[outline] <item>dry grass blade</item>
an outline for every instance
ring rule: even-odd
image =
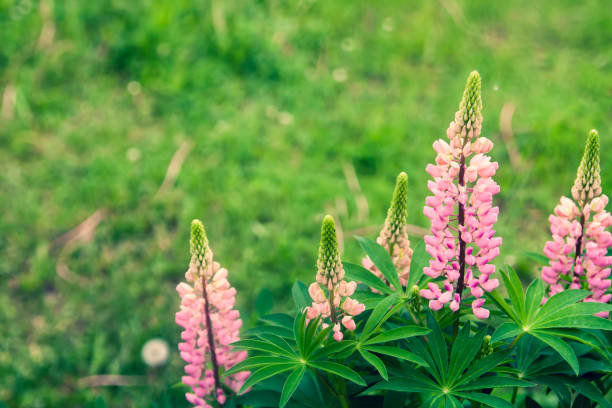
[[[193,147],[193,143],[189,141],[184,141],[179,148],[175,153],[172,158],[169,165],[164,179],[160,187],[156,193],[153,199],[157,199],[167,191],[171,189],[175,182],[180,172],[183,163],[191,151]]]

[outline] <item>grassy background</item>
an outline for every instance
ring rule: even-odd
[[[180,335],[172,319],[179,302],[174,288],[187,267],[189,221],[196,216],[204,220],[217,260],[229,268],[245,321],[252,319],[259,289],[268,288],[281,308],[296,277],[308,282],[313,277],[320,221],[325,213],[334,213],[345,235],[345,259],[358,262],[360,254],[351,235],[375,235],[384,217],[397,172],[406,171],[410,176],[409,221],[416,226],[427,226],[422,208],[427,191],[425,165],[434,159],[431,142],[442,136],[457,107],[467,73],[478,68],[483,78],[484,134],[497,144],[491,155],[501,164],[496,179],[503,188],[496,201],[501,208],[499,231],[505,241],[499,261],[514,264],[525,274],[536,273],[521,251],[540,251],[547,237],[547,216],[562,194],[568,194],[589,128],[599,128],[604,159],[612,153],[609,124],[612,87],[611,57],[612,23],[606,0],[511,1],[463,0],[369,2],[360,0],[160,1],[0,0],[0,274],[0,399],[10,407],[88,406],[101,394],[115,407],[186,406],[181,396],[170,387],[181,379],[181,362],[173,346],[169,365],[153,371],[140,360],[140,349],[146,340],[159,337],[173,345]],[[85,377],[103,374],[144,375],[146,386],[90,388],[82,382]],[[176,150],[187,154],[175,179],[158,192]],[[98,224],[72,241],[64,235],[96,212]],[[612,161],[602,161],[603,190],[610,193]],[[364,198],[349,187],[345,172],[354,169]],[[500,127],[500,117],[512,113],[511,126]],[[369,211],[358,210],[357,201],[365,198]]]

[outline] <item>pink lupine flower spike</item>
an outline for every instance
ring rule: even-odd
[[[220,369],[227,370],[247,357],[246,351],[234,351],[230,344],[239,340],[239,329],[242,324],[238,311],[234,309],[236,291],[227,280],[227,270],[213,260],[213,253],[209,247],[203,224],[198,220],[193,220],[191,228],[191,261],[185,276],[188,283],[182,282],[176,287],[181,299],[180,311],[176,315],[176,323],[184,329],[181,335],[182,341],[178,346],[181,357],[187,364],[185,368],[186,375],[182,377],[182,382],[191,388],[192,392],[186,393],[186,399],[196,407],[208,408],[215,399],[219,405],[223,405],[227,399],[222,386],[238,392],[250,372],[240,372],[226,377],[223,385],[220,376]]]
[[[351,332],[356,326],[353,317],[365,311],[365,306],[350,297],[355,291],[357,283],[353,281],[344,281],[344,271],[338,250],[338,244],[334,219],[328,214],[323,221],[321,232],[321,240],[317,264],[316,282],[312,283],[309,288],[309,293],[313,301],[312,306],[306,308],[306,312],[308,321],[320,316],[323,320],[323,326],[333,325],[333,336],[336,341],[341,341],[343,337],[341,325]]]
[[[612,223],[612,216],[605,209],[609,198],[602,193],[599,163],[599,137],[596,131],[592,130],[589,136],[583,157],[578,170],[576,179],[571,191],[573,199],[561,197],[560,204],[555,207],[554,212],[549,218],[552,241],[548,241],[544,248],[544,253],[550,260],[549,265],[542,268],[542,279],[549,284],[549,297],[566,289],[588,289],[591,293],[584,301],[607,303],[611,300],[612,294],[606,293],[612,284],[610,277],[612,257],[607,256],[608,249],[612,244],[612,235],[606,230]],[[608,317],[609,312],[600,312],[597,316]]]
[[[429,164],[425,170],[434,178],[427,185],[433,196],[427,197],[424,213],[431,221],[431,234],[425,236],[426,250],[432,257],[429,266],[424,269],[424,273],[432,278],[445,277],[441,287],[434,283],[429,283],[428,288],[421,290],[421,295],[429,300],[429,307],[433,310],[442,309],[447,303],[452,311],[458,311],[466,288],[471,294],[476,298],[472,303],[473,314],[478,318],[483,319],[489,317],[489,311],[482,306],[485,302],[484,293],[494,290],[499,284],[498,280],[490,278],[496,267],[490,262],[498,255],[502,239],[495,236],[494,224],[497,220],[499,209],[492,205],[492,197],[501,190],[492,178],[499,166],[486,155],[494,146],[489,139],[480,136],[482,125],[481,78],[475,70],[469,76],[460,106],[447,131],[449,143],[441,139],[432,144],[437,154],[435,164]]]

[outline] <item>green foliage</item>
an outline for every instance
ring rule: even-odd
[[[603,311],[612,311],[612,305],[593,302],[580,302],[589,295],[589,291],[579,290],[568,290],[555,294],[543,305],[541,304],[544,294],[544,288],[541,280],[537,279],[531,282],[525,294],[518,276],[509,266],[506,271],[502,271],[501,275],[510,297],[510,303],[506,302],[496,290],[486,295],[510,321],[502,324],[496,329],[492,337],[493,342],[512,338],[517,339],[525,335],[534,337],[546,344],[559,353],[577,375],[580,370],[578,360],[573,350],[563,339],[571,339],[588,344],[600,350],[599,341],[581,329],[612,330],[612,321],[593,316],[596,313]]]

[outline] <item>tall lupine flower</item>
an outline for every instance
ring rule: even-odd
[[[407,284],[413,250],[411,249],[406,227],[407,209],[408,177],[405,172],[401,172],[397,177],[396,183],[391,202],[384,225],[377,239],[377,243],[384,247],[391,255],[395,266],[398,272],[400,282],[404,287]],[[363,266],[381,279],[385,278],[367,255],[362,261]]]
[[[550,260],[549,265],[542,268],[542,279],[550,285],[549,295],[551,296],[567,288],[576,289],[588,289],[592,292],[584,301],[608,303],[612,297],[612,293],[606,293],[612,282],[610,277],[612,257],[607,256],[607,250],[612,244],[612,235],[605,229],[612,224],[612,217],[605,209],[609,198],[601,192],[601,183],[599,161],[599,137],[596,131],[592,130],[589,135],[585,149],[572,190],[573,200],[561,196],[560,204],[555,207],[554,214],[548,218],[551,225],[552,241],[547,242],[543,251]],[[600,312],[598,316],[607,317],[609,312]]]
[[[494,145],[489,139],[480,136],[482,124],[481,79],[475,70],[469,76],[460,106],[447,130],[448,142],[441,139],[432,144],[437,154],[435,164],[429,164],[425,170],[435,179],[428,182],[428,188],[434,195],[427,197],[423,213],[431,220],[431,235],[425,236],[426,250],[432,257],[429,266],[424,269],[424,273],[432,278],[445,277],[441,288],[437,283],[429,283],[427,289],[421,290],[421,295],[429,300],[429,307],[433,310],[440,310],[447,302],[452,311],[458,311],[466,288],[476,298],[472,303],[473,314],[478,318],[487,318],[490,312],[481,306],[485,303],[484,292],[494,290],[499,284],[498,279],[490,279],[496,268],[490,263],[499,253],[501,238],[495,236],[494,224],[497,220],[499,209],[492,206],[492,197],[501,190],[492,178],[499,166],[486,155]]]
[[[306,308],[307,319],[312,320],[319,316],[324,320],[323,326],[327,326],[330,322],[333,326],[334,340],[342,341],[343,335],[341,328],[341,324],[348,330],[352,331],[356,327],[353,317],[359,314],[365,310],[365,306],[350,297],[355,291],[357,283],[353,281],[348,282],[344,280],[345,273],[340,258],[335,224],[332,216],[326,215],[323,221],[321,231],[321,240],[318,255],[316,281],[309,286],[309,293],[313,301],[312,306]]]
[[[182,341],[178,346],[181,357],[187,364],[185,368],[186,375],[182,377],[182,382],[192,388],[192,392],[186,393],[186,399],[197,407],[211,407],[211,403],[215,400],[222,406],[226,399],[223,388],[225,386],[237,393],[250,373],[242,372],[226,377],[223,385],[220,379],[221,369],[227,370],[247,357],[246,351],[234,351],[230,344],[239,340],[239,329],[242,324],[238,311],[234,309],[236,291],[227,280],[227,270],[220,267],[219,263],[213,261],[213,254],[209,246],[203,224],[198,220],[194,220],[191,225],[191,238],[190,242],[191,258],[189,268],[185,275],[188,283],[181,282],[176,288],[181,298],[180,310],[176,315],[176,323],[184,329],[181,335]]]

